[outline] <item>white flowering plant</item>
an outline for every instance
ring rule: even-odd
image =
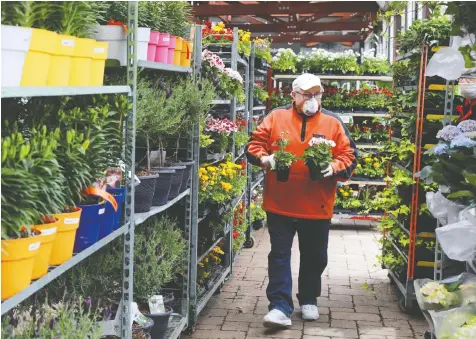
[[[217,55],[207,50],[202,51],[202,59],[204,71],[204,75],[211,78],[217,90],[218,95],[223,98],[228,98],[230,99],[236,96],[238,103],[243,103],[246,97],[244,90],[244,81],[240,73],[230,68],[225,67],[223,60]]]
[[[322,137],[313,137],[309,142],[309,147],[305,149],[304,153],[298,159],[303,160],[310,170],[311,177],[314,181],[322,178],[321,170],[327,168],[333,159],[332,150],[336,145],[334,141],[326,139]]]
[[[364,52],[362,55],[361,73],[365,74],[374,75],[388,75],[390,72],[390,64],[388,60],[385,56],[381,55],[374,56],[372,52]]]
[[[440,305],[445,308],[449,308],[449,307],[454,305],[457,301],[456,294],[450,292],[445,284],[440,284],[442,283],[432,281],[427,283],[421,287],[420,291],[424,297],[424,301],[429,304],[435,304]]]
[[[272,69],[275,70],[284,72],[285,71],[289,71],[296,72],[296,67],[297,57],[294,51],[293,50],[288,48],[289,49],[279,49],[277,54],[272,58]]]

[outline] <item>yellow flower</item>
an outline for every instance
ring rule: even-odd
[[[202,180],[204,181],[208,181],[209,180],[209,176],[205,175],[206,176],[202,176]]]
[[[201,262],[197,265],[199,265],[199,267],[203,268],[204,266],[205,265]]]
[[[209,258],[207,257],[204,259],[205,263],[208,263],[209,262]]]
[[[357,168],[362,168],[361,164],[359,164],[358,163]]]
[[[344,197],[348,197],[349,195],[349,193],[348,192],[344,192],[343,195]]]
[[[342,188],[338,190],[342,193],[344,192],[344,189],[343,190]]]
[[[255,208],[256,207],[255,203],[252,202],[250,205],[251,208]]]
[[[373,167],[376,168],[380,168],[380,163],[377,162],[373,164]]]
[[[203,275],[203,276],[205,279],[209,277],[209,272],[205,272]]]
[[[368,162],[372,162],[372,158],[368,157],[364,159],[366,161],[364,162],[370,163]]]

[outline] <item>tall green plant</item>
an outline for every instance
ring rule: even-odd
[[[2,239],[21,236],[28,236],[30,227],[36,224],[42,223],[42,217],[60,212],[65,204],[66,196],[63,188],[64,178],[61,168],[56,156],[57,144],[60,137],[59,130],[48,131],[45,125],[31,129],[25,138],[15,125],[9,133],[2,136],[1,200],[2,204],[1,226]],[[27,228],[25,232],[19,231],[23,225]]]

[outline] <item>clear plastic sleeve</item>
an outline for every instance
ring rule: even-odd
[[[451,224],[457,222],[459,218],[459,214],[465,207],[465,206],[457,204],[445,198],[441,192],[442,191],[435,192],[428,192],[426,195],[427,204],[428,208],[433,216],[443,225]]]
[[[470,304],[465,306],[443,311],[428,311],[431,317],[434,325],[435,333],[437,339],[451,339],[476,338],[476,336],[473,336],[472,330],[461,330],[462,326],[470,322],[472,318],[476,316],[476,304]]]

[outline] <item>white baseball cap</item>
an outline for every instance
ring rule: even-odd
[[[305,91],[317,86],[321,89],[321,82],[319,77],[312,74],[306,73],[303,74],[299,76],[293,81],[292,86],[294,92],[298,91],[299,89]]]

